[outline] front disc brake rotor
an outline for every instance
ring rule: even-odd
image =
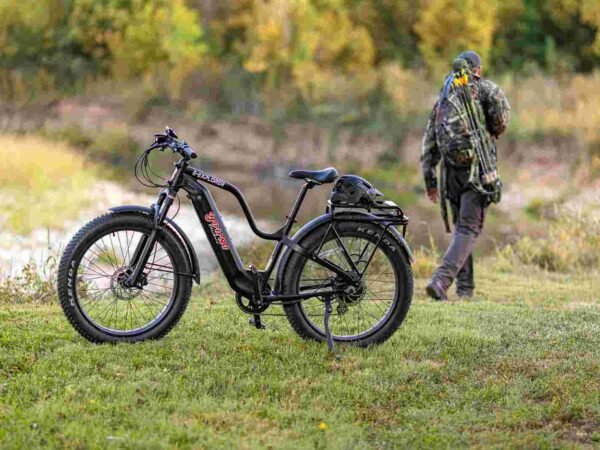
[[[110,286],[113,295],[120,300],[130,301],[138,297],[141,293],[141,289],[133,287],[125,287],[124,283],[132,273],[132,269],[129,267],[122,267],[117,269],[111,277]],[[146,275],[142,273],[140,276],[140,284],[143,285],[147,284]]]

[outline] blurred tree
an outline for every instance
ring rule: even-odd
[[[210,78],[207,82],[210,87],[211,99],[216,106],[218,111],[227,111],[236,115],[241,114],[259,114],[262,110],[262,105],[260,100],[264,78],[263,73],[252,73],[244,69],[243,64],[247,51],[244,47],[253,24],[253,10],[254,0],[197,0],[196,5],[205,21],[206,39],[209,51],[203,67],[204,78]]]
[[[372,75],[375,53],[373,43],[366,28],[353,22],[343,0],[277,0],[267,1],[263,0],[247,1],[240,0],[228,3],[233,13],[224,24],[217,25],[223,47],[231,49],[239,55],[246,71],[261,76],[264,84],[265,103],[274,109],[294,101],[297,91],[306,102],[313,103],[335,95],[348,95],[348,83],[352,84],[354,93],[360,95],[369,84],[365,84]]]
[[[522,69],[528,61],[541,61],[543,57],[543,46],[544,34],[541,24],[541,18],[538,8],[532,8],[527,5],[528,0],[508,0],[498,5],[497,16],[497,26],[490,54],[491,63],[496,70],[503,71],[514,69]]]
[[[595,38],[593,43],[591,49],[596,55],[600,55],[600,3],[596,0],[582,0],[581,9],[581,15],[583,20],[592,27],[594,28],[595,32]]]
[[[552,39],[556,46],[558,63],[564,67],[557,67],[561,71],[589,71],[600,62],[598,58],[600,54],[594,52],[594,43],[597,37],[598,22],[594,23],[594,9],[598,8],[598,2],[586,0],[550,0],[536,4],[541,9],[544,20],[542,25],[548,39]],[[546,60],[546,68],[553,72],[556,68],[552,65],[552,60]]]
[[[150,77],[161,71],[167,71],[170,80],[169,93],[175,97],[179,97],[181,84],[187,75],[197,67],[207,48],[202,40],[202,33],[197,12],[186,7],[183,0],[75,0],[69,23],[72,38],[81,45],[90,56],[99,63],[102,68],[117,78]]]
[[[65,38],[68,32],[64,19],[66,8],[61,0],[6,0],[0,3],[0,97],[13,100],[24,96],[28,97],[37,92],[35,88],[46,89],[57,79],[68,78],[69,73],[81,66],[76,49],[71,49]]]
[[[538,68],[551,72],[589,71],[596,67],[600,61],[593,47],[597,36],[598,23],[594,22],[594,7],[599,2],[591,0],[510,0],[499,4],[498,23],[492,54],[495,68],[502,71],[520,71]]]
[[[392,60],[401,62],[405,66],[416,66],[420,61],[420,56],[418,48],[418,36],[414,29],[419,16],[420,7],[419,2],[408,0],[381,0],[377,1],[365,0],[348,1],[353,21],[365,27],[371,35],[376,52],[376,64]]]
[[[297,20],[303,25],[299,29],[298,42],[293,55],[293,75],[295,83],[305,98],[312,102],[327,100],[339,100],[343,98],[359,98],[374,87],[375,77],[373,70],[375,54],[375,47],[371,37],[366,28],[353,22],[344,2],[336,0],[328,0],[319,2],[300,2],[300,7],[296,12]]]
[[[72,92],[94,78],[150,80],[153,86],[164,86],[163,93],[178,98],[185,79],[188,86],[208,87],[211,102],[226,104],[231,112],[242,114],[268,113],[282,117],[293,109],[302,117],[315,111],[329,111],[345,122],[369,108],[374,116],[374,103],[391,100],[394,114],[409,111],[405,84],[418,83],[423,65],[436,77],[447,70],[457,53],[471,47],[484,57],[484,64],[498,71],[534,71],[541,69],[555,73],[594,70],[600,63],[600,1],[594,0],[247,0],[1,0],[0,5],[0,95],[3,99],[25,97],[57,87]]]
[[[90,76],[111,76],[118,78],[150,76],[158,71],[166,71],[170,82],[170,94],[177,97],[183,79],[198,65],[205,50],[197,13],[186,7],[183,0],[6,0],[0,3],[0,93],[3,98],[18,97],[21,90],[27,95],[56,86],[65,89],[80,85]]]
[[[426,64],[432,73],[439,75],[449,68],[453,59],[458,53],[467,49],[472,49],[478,52],[485,60],[489,54],[496,23],[497,5],[497,0],[423,0],[418,21],[415,26],[415,30],[420,39],[419,48]]]

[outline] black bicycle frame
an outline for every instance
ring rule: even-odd
[[[256,279],[250,269],[244,269],[241,259],[227,231],[220,213],[209,190],[202,183],[206,183],[229,192],[235,196],[239,203],[251,229],[260,238],[277,242],[265,269],[259,272],[263,284],[258,288],[263,292],[267,282],[270,278],[283,250],[286,246],[330,270],[342,278],[351,282],[357,280],[361,275],[357,270],[350,274],[337,265],[308,251],[288,238],[308,190],[319,184],[307,179],[298,195],[284,225],[274,233],[268,233],[260,229],[243,194],[235,185],[189,165],[183,158],[177,164],[173,174],[154,207],[154,230],[138,244],[132,259],[133,271],[127,282],[134,287],[138,282],[169,210],[179,190],[183,189],[188,195],[210,243],[218,262],[232,289],[245,298],[256,297],[257,288]],[[287,295],[272,294],[263,296],[263,300],[268,303],[275,301],[296,301],[321,296],[340,294],[336,289]],[[350,256],[344,252],[350,266],[356,268]]]

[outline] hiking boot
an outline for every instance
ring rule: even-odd
[[[458,298],[462,300],[467,300],[473,298],[474,293],[473,290],[457,290],[456,295],[457,293]]]
[[[445,291],[441,285],[438,280],[433,280],[426,286],[426,291],[428,296],[437,301],[443,301],[447,300],[447,296]]]

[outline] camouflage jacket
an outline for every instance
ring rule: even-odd
[[[485,116],[488,131],[493,138],[499,137],[506,129],[508,125],[510,112],[510,105],[505,95],[502,91],[493,81],[483,79],[474,78],[473,88],[474,98],[481,103]],[[447,149],[448,143],[441,139],[436,135],[436,119],[439,99],[435,104],[429,117],[422,143],[421,161],[425,184],[427,189],[438,188],[438,182],[436,174],[436,168],[442,156]]]

